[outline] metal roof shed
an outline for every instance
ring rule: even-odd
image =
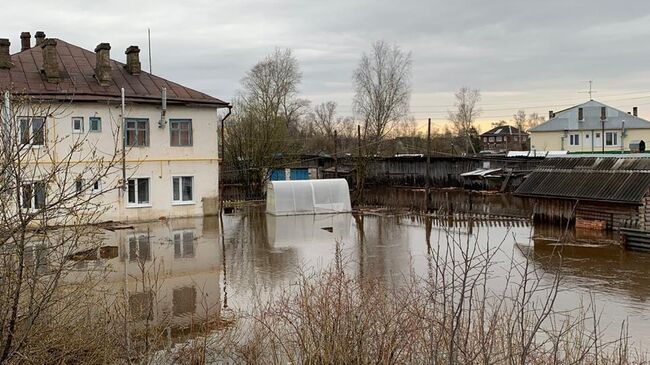
[[[266,212],[273,215],[288,215],[317,214],[351,212],[351,206],[348,183],[345,179],[323,179],[318,180],[278,181],[271,181],[267,187],[266,202]]]

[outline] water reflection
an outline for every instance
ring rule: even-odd
[[[650,312],[643,304],[650,295],[646,254],[624,251],[610,244],[616,239],[610,234],[567,230],[563,227],[541,226],[532,227],[523,219],[451,215],[440,219],[406,214],[271,216],[265,214],[262,207],[252,207],[222,217],[222,224],[217,217],[174,220],[141,224],[131,229],[105,233],[105,249],[86,254],[78,273],[94,270],[106,275],[105,285],[117,294],[128,292],[128,303],[134,324],[147,320],[184,328],[194,321],[220,316],[222,308],[247,309],[256,300],[264,298],[279,289],[295,283],[299,270],[314,271],[333,264],[337,245],[341,247],[347,270],[359,277],[380,279],[397,286],[411,272],[424,278],[437,270],[431,257],[443,252],[452,238],[482,246],[500,247],[495,260],[505,268],[495,268],[488,285],[499,293],[506,281],[501,274],[511,260],[519,262],[529,256],[540,270],[552,273],[558,268],[558,260],[562,260],[564,279],[561,301],[569,307],[577,303],[582,295],[595,293],[605,321],[618,322],[630,319],[630,334],[644,339],[650,327]],[[36,250],[30,254],[36,267],[42,259]]]
[[[78,273],[77,279],[81,280],[85,272],[92,269],[93,274],[103,277],[102,290],[110,290],[116,295],[126,295],[131,319],[134,324],[145,321],[154,324],[162,324],[177,328],[184,328],[213,316],[218,316],[220,312],[220,275],[222,267],[219,240],[219,223],[216,217],[195,219],[178,219],[160,222],[137,224],[133,228],[106,232],[104,236],[103,247],[94,254],[88,252],[76,256]]]
[[[650,257],[647,253],[628,251],[617,245],[616,236],[610,232],[590,230],[560,230],[544,226],[535,226],[534,245],[521,248],[529,257],[533,258],[538,266],[549,272],[556,272],[560,266],[566,287],[579,288],[608,295],[614,302],[624,302],[625,306],[636,309],[645,309],[645,305],[639,305],[650,298],[650,281],[647,262]]]

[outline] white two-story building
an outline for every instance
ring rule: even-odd
[[[593,100],[584,103],[558,112],[549,112],[549,120],[527,131],[530,135],[531,149],[541,151],[598,152],[616,152],[629,151],[631,141],[642,141],[646,144],[650,139],[650,122],[638,117],[638,107],[629,113]]]
[[[28,33],[21,34],[21,51],[10,55],[8,39],[0,39],[0,88],[5,94],[5,105],[10,99],[15,106],[22,98],[39,107],[18,112],[11,119],[20,131],[20,143],[27,145],[38,160],[45,156],[59,164],[65,156],[78,175],[77,181],[91,181],[93,193],[104,191],[97,199],[106,209],[100,221],[137,221],[216,214],[218,210],[219,151],[218,147],[219,109],[228,108],[228,103],[200,92],[143,71],[139,58],[139,48],[133,45],[125,50],[126,63],[110,59],[111,45],[101,42],[93,52],[58,39],[46,38],[43,32],[37,32],[34,46]],[[36,175],[32,184],[23,185],[21,208],[34,209],[45,204],[49,187],[39,183]],[[109,173],[102,177],[83,167],[104,158],[111,167]],[[65,154],[76,141],[83,141],[74,156]]]

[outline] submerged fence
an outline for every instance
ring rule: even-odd
[[[467,213],[513,217],[532,218],[533,207],[529,199],[514,196],[510,194],[504,194],[469,191],[458,189],[431,189],[429,205],[427,208],[427,194],[425,189],[418,188],[390,187],[370,187],[364,191],[364,205],[397,209],[402,208],[417,211],[424,211],[428,209],[432,211],[443,211],[448,214]]]

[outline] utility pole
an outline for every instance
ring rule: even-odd
[[[362,166],[361,155],[361,128],[359,124],[357,127],[357,151],[358,149],[357,156],[356,172],[357,200],[360,201],[361,199],[361,192],[363,183],[361,180],[361,174],[362,174],[361,170]]]
[[[337,130],[334,130],[334,169],[335,167],[334,173],[334,177],[337,178],[338,178],[338,164],[337,145]]]
[[[602,132],[601,139],[602,149],[602,153],[606,152],[605,151],[605,123],[607,116],[606,107],[601,107],[601,118],[600,116],[602,128],[601,130]]]
[[[430,171],[431,139],[431,118],[428,118],[427,146],[426,151],[427,156],[426,159],[426,185],[425,183],[426,189],[426,209],[428,214],[430,206]]]

